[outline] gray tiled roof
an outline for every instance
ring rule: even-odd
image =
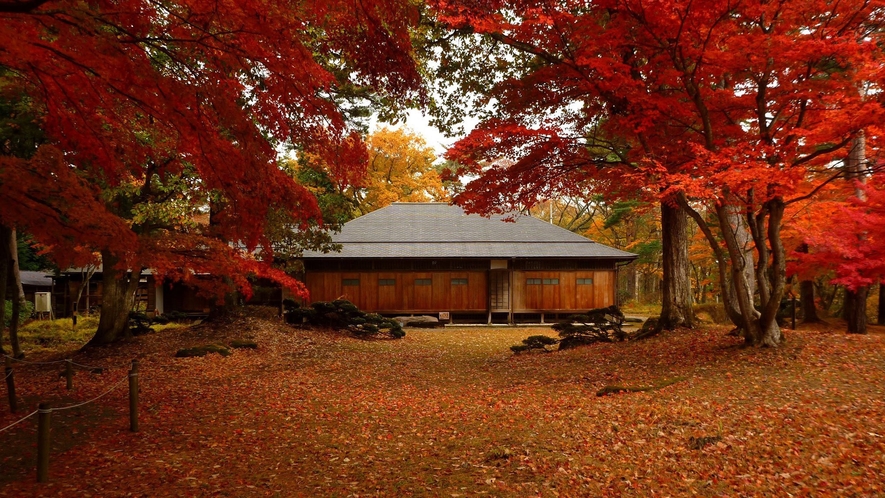
[[[487,218],[475,214],[466,215],[460,207],[441,203],[396,203],[345,223],[340,233],[333,235],[333,240],[343,246],[340,253],[305,252],[304,258],[502,258],[521,257],[544,258],[596,258],[625,261],[635,259],[637,255],[597,243],[559,227],[527,215],[518,216],[511,221],[504,221],[502,216]]]
[[[20,271],[21,280],[23,285],[51,287],[52,283],[52,274],[50,273],[39,271]]]

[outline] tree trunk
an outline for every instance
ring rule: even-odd
[[[803,323],[821,323],[822,321],[817,313],[814,293],[815,283],[811,280],[801,280],[799,283],[800,296],[799,294],[800,305],[803,315]],[[796,250],[800,253],[808,253],[808,244],[802,243]]]
[[[222,280],[229,289],[225,293],[223,302],[213,301],[210,306],[210,311],[206,321],[217,321],[230,315],[230,312],[236,308],[238,295],[236,288],[232,280],[227,276],[222,276]],[[226,206],[226,202],[220,199],[210,200],[209,226],[213,236],[226,243],[228,242],[222,231],[222,219]]]
[[[19,265],[17,237],[16,230],[12,229],[9,236],[10,272],[12,279],[12,286],[13,290],[12,299],[12,306],[9,331],[10,342],[13,356],[17,358],[23,358],[24,354],[21,349],[19,341],[18,332],[21,315],[21,308],[22,304],[26,299],[24,294]]]
[[[9,271],[11,256],[9,253],[9,243],[11,236],[11,229],[1,224],[0,225],[0,354],[6,354],[6,350],[3,348],[2,333],[5,328],[6,314],[6,304]]]
[[[95,336],[91,339],[87,345],[101,345],[110,343],[129,336],[129,315],[134,303],[134,298],[140,276],[140,267],[132,271],[122,270],[116,267],[119,262],[118,258],[106,250],[101,251],[103,271],[102,278],[102,299],[99,323]]]
[[[877,320],[877,325],[885,325],[885,283],[880,283],[879,288]]]
[[[822,321],[817,313],[814,292],[814,282],[810,280],[802,280],[800,283],[800,305],[803,315],[803,323],[821,323]]]
[[[866,302],[869,292],[869,285],[855,290],[846,289],[843,310],[844,316],[847,322],[848,333],[859,334],[867,334]],[[865,135],[862,130],[855,137],[847,160],[848,180],[858,181],[865,184],[865,170],[867,166],[865,152]],[[855,189],[855,194],[859,200],[866,201],[866,192],[858,185]],[[857,234],[859,244],[868,237],[866,233]]]
[[[762,295],[761,312],[755,308],[752,281],[750,276],[746,247],[739,242],[744,238],[737,232],[747,230],[741,223],[734,223],[728,206],[722,204],[715,206],[722,236],[725,242],[731,266],[731,276],[735,292],[735,299],[739,308],[742,322],[747,325],[744,330],[744,338],[748,345],[774,347],[779,345],[782,339],[782,333],[776,321],[776,316],[784,290],[785,268],[784,250],[780,237],[780,229],[785,206],[781,198],[776,198],[767,202],[761,211],[753,217],[751,229],[756,247],[760,254],[756,267],[755,276],[769,277],[767,282],[758,282],[758,287]],[[772,261],[771,268],[768,268],[769,255]],[[769,253],[766,242],[772,246]]]
[[[664,330],[669,330],[682,326],[693,327],[693,314],[691,304],[690,267],[688,253],[687,222],[686,214],[682,208],[672,206],[661,202],[662,248],[663,258],[662,309],[658,327]]]
[[[867,327],[866,304],[869,291],[869,287],[865,286],[853,291],[846,288],[844,304],[844,316],[847,323],[848,333],[857,334],[867,334]]]

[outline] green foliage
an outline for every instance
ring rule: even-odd
[[[258,345],[255,341],[246,339],[238,339],[230,341],[230,347],[236,349],[257,349]]]
[[[606,308],[594,309],[585,314],[573,315],[551,327],[558,332],[561,338],[559,342],[559,349],[570,349],[578,346],[600,342],[616,342],[625,340],[628,336],[621,328],[625,317],[618,307],[613,305]]]
[[[8,77],[10,73],[4,70],[0,70],[0,93],[4,94],[0,101],[0,154],[28,159],[33,156],[39,145],[45,142],[45,137],[38,117],[34,110],[35,106],[34,101],[19,89],[13,89],[13,80]]]
[[[626,216],[629,216],[640,203],[634,200],[629,201],[620,201],[614,203],[610,214],[605,220],[603,224],[603,229],[608,229],[619,224]]]
[[[34,240],[29,234],[19,231],[17,233],[17,240],[19,263],[19,267],[21,271],[30,271],[55,270],[56,267],[52,261],[44,255],[38,253],[34,246]]]
[[[19,325],[23,324],[32,316],[34,309],[34,304],[29,301],[22,301],[20,308]],[[9,327],[11,323],[12,309],[13,302],[9,300],[5,302],[4,327]]]
[[[533,335],[522,340],[522,344],[511,346],[510,349],[515,353],[519,353],[534,350],[548,351],[546,347],[560,342],[556,339],[545,335]]]
[[[143,312],[130,312],[129,319],[129,323],[130,333],[134,336],[141,335],[155,331],[151,327],[153,320]]]
[[[395,320],[383,317],[375,313],[365,313],[352,303],[346,300],[336,300],[331,302],[315,302],[309,308],[293,307],[285,312],[287,322],[294,324],[306,324],[338,330],[346,330],[355,336],[364,338],[377,336],[383,332],[391,338],[399,339],[405,336],[401,324]]]
[[[189,317],[186,313],[178,311],[172,311],[163,314],[153,321],[157,322],[156,323],[183,322],[189,321]]]

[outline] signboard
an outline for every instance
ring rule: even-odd
[[[35,292],[35,311],[39,313],[46,312],[51,312],[51,305],[50,292]]]

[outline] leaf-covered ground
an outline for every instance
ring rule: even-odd
[[[825,328],[787,332],[788,343],[776,350],[745,350],[721,328],[677,331],[638,343],[608,344],[557,353],[514,355],[507,348],[540,329],[484,328],[413,330],[401,341],[363,341],[332,334],[294,329],[271,319],[251,316],[221,327],[204,325],[143,336],[127,344],[74,355],[81,364],[122,364],[134,357],[141,358],[141,432],[129,433],[125,385],[92,405],[55,414],[50,484],[35,484],[35,419],[0,434],[0,496],[476,496],[608,496],[631,495],[773,496],[804,495],[882,496],[885,468],[885,335],[849,336]],[[17,369],[16,382],[28,414],[41,398],[59,406],[95,397],[126,374],[125,366],[99,374],[79,373],[69,394],[53,365]],[[258,342],[258,350],[238,349],[229,357],[173,358],[177,348],[248,338]],[[677,381],[656,391],[596,397],[595,393],[606,385],[647,386]],[[17,418],[3,406],[0,429]]]

